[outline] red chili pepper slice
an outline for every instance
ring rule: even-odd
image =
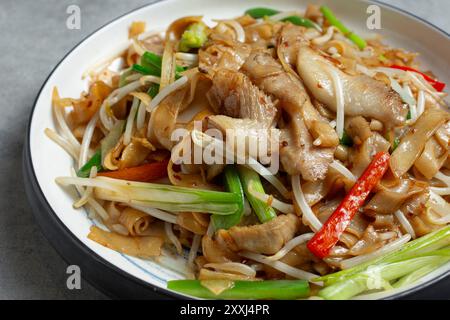
[[[426,81],[430,83],[433,87],[435,89],[440,92],[442,92],[444,89],[446,85],[447,84],[437,81],[439,80],[434,79],[427,75],[413,68],[405,66],[393,65],[392,64],[391,68],[397,69],[405,71],[409,71],[417,73],[423,76]]]
[[[323,226],[313,237],[307,244],[308,249],[315,255],[321,259],[327,256],[334,245],[338,242],[340,237],[347,227],[372,190],[379,182],[387,170],[389,163],[390,155],[386,152],[378,152],[375,156],[371,163],[366,169],[334,212],[324,224]]]

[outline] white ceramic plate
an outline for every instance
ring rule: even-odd
[[[33,203],[40,208],[37,217],[50,240],[70,263],[76,262],[89,270],[90,279],[102,287],[113,281],[108,290],[114,291],[114,287],[121,287],[120,281],[126,281],[128,290],[115,294],[133,297],[133,286],[139,286],[148,290],[152,288],[164,292],[167,280],[182,278],[182,274],[158,263],[129,257],[108,249],[86,238],[92,223],[83,210],[74,210],[72,195],[54,183],[54,179],[59,176],[68,176],[73,163],[69,156],[59,147],[44,135],[44,128],[55,128],[51,110],[51,91],[54,86],[58,86],[60,95],[64,97],[78,97],[81,91],[85,89],[85,83],[81,80],[83,72],[90,67],[124,49],[128,44],[128,28],[132,21],[146,21],[148,29],[163,30],[176,18],[189,15],[204,15],[207,19],[235,17],[241,15],[246,9],[257,6],[264,6],[276,8],[280,10],[304,10],[309,1],[291,0],[270,1],[260,0],[226,0],[168,0],[144,7],[119,18],[94,33],[76,47],[65,57],[48,78],[37,99],[31,117],[25,154],[27,162],[25,168],[27,174],[26,183],[35,186],[28,189],[33,202],[37,196],[41,204]],[[421,53],[420,59],[425,67],[433,70],[442,81],[450,84],[449,71],[450,41],[447,34],[413,16],[409,16],[397,10],[380,5],[382,17],[382,30],[376,31],[386,37],[387,43]],[[370,3],[354,0],[320,1],[330,5],[340,19],[351,28],[366,37],[371,33],[366,27],[366,9]],[[430,283],[442,278],[450,269],[450,264],[429,275],[414,287],[420,287],[424,283]],[[391,297],[399,291],[382,293],[369,298]],[[45,226],[50,218],[55,223],[52,228]],[[110,277],[107,281],[99,278],[103,272]],[[82,250],[85,254],[82,259],[75,252]],[[413,287],[401,289],[411,292]],[[106,268],[101,271],[94,268]]]

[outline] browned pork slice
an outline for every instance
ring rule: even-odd
[[[207,117],[207,123],[209,128],[215,128],[219,130],[226,139],[227,141],[232,140],[236,152],[241,146],[245,146],[246,155],[247,155],[260,160],[264,157],[269,156],[274,152],[278,152],[278,147],[280,139],[280,133],[279,129],[266,127],[257,120],[232,118],[224,115],[215,115]]]
[[[301,174],[304,179],[312,181],[319,179],[324,179],[329,165],[333,160],[334,147],[339,143],[335,132],[312,105],[303,85],[299,80],[287,73],[279,63],[267,51],[255,51],[250,54],[242,69],[258,87],[268,94],[273,96],[280,101],[280,105],[290,116],[285,140],[280,151],[281,161],[285,170],[292,175]]]
[[[216,113],[226,115],[235,118],[248,119],[255,120],[259,123],[261,128],[268,128],[273,125],[277,114],[277,109],[272,101],[270,97],[266,96],[259,88],[252,84],[249,78],[242,73],[225,69],[221,69],[215,73],[212,79],[212,86],[207,95],[209,102]]]
[[[227,36],[218,34],[212,34],[206,46],[199,51],[199,70],[210,75],[214,75],[217,70],[226,69],[238,71],[244,63],[251,51],[251,46],[247,44],[238,42]]]
[[[336,93],[333,82],[332,73],[335,73],[341,81],[344,99],[345,114],[351,116],[361,116],[376,119],[384,123],[387,128],[401,125],[405,121],[408,110],[407,105],[403,103],[399,94],[382,82],[365,75],[358,75],[354,76],[344,73],[329,60],[308,46],[302,46],[298,52],[297,67],[298,72],[301,78],[314,97],[335,112],[337,108]]]
[[[298,217],[292,214],[287,215],[280,215],[269,222],[263,224],[250,226],[235,226],[228,230],[220,230],[217,235],[219,239],[224,241],[231,250],[236,251],[246,250],[251,252],[271,255],[277,253],[288,241],[292,239],[298,230],[300,225],[300,221]]]
[[[333,160],[333,148],[321,148],[313,146],[313,140],[305,124],[300,115],[296,115],[291,121],[287,128],[281,130],[280,141],[280,159],[283,166],[288,173],[292,175],[301,173],[303,179],[310,181],[325,180],[329,165]]]

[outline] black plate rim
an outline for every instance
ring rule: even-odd
[[[83,265],[88,272],[83,272],[83,277],[98,290],[113,298],[129,298],[144,299],[149,297],[154,299],[163,298],[190,299],[190,298],[167,289],[156,286],[137,278],[112,264],[84,245],[58,217],[56,213],[51,207],[42,190],[37,179],[31,157],[30,137],[32,120],[38,99],[47,83],[60,64],[76,49],[89,38],[112,23],[134,12],[146,7],[153,6],[161,1],[140,6],[121,15],[106,23],[85,37],[70,50],[56,65],[47,77],[40,89],[35,99],[28,119],[23,154],[23,167],[25,190],[34,215],[44,235],[57,252],[67,263],[71,264],[71,256],[75,255],[80,259],[78,263]],[[441,286],[450,287],[450,271],[430,280],[430,281],[385,298],[386,300],[405,299],[415,299],[414,295],[427,288]],[[369,1],[363,0],[364,2],[373,3],[399,12],[429,26],[449,38],[450,34],[429,22],[411,13],[392,5],[374,0]],[[98,285],[99,279],[94,276],[95,272],[91,270],[90,264],[95,266],[91,269],[100,268],[104,268],[112,278],[106,283],[102,281],[103,285]],[[52,241],[53,237],[62,237],[74,245],[72,249],[76,249],[76,253],[70,253],[61,244],[65,241]],[[137,295],[130,292],[130,288],[138,289]],[[123,296],[121,292],[129,292],[128,296]],[[115,286],[107,285],[114,282]],[[449,283],[445,286],[444,280]],[[159,295],[155,297],[155,293]]]

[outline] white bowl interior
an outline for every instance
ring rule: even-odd
[[[50,77],[41,92],[35,107],[30,130],[30,144],[32,163],[40,186],[47,200],[58,217],[81,242],[109,262],[133,276],[158,287],[165,288],[166,280],[182,278],[182,274],[167,265],[126,256],[108,249],[86,238],[92,223],[83,210],[76,210],[72,207],[73,199],[71,193],[59,187],[54,181],[57,176],[70,176],[70,169],[73,164],[72,160],[63,150],[44,135],[44,128],[56,129],[51,110],[51,93],[54,86],[58,87],[61,96],[78,98],[81,91],[86,90],[86,84],[82,79],[82,73],[90,67],[114,55],[125,48],[128,43],[128,28],[132,21],[147,21],[147,29],[163,30],[172,21],[182,16],[203,14],[207,19],[235,17],[242,14],[246,9],[257,6],[273,7],[282,10],[304,10],[308,1],[302,0],[283,0],[275,2],[264,0],[248,0],[244,2],[239,0],[192,0],[188,1],[176,0],[168,0],[140,9],[118,19],[96,32],[82,43],[64,59]],[[446,59],[450,54],[449,40],[446,35],[416,19],[382,7],[382,30],[377,31],[386,37],[387,43],[413,51],[420,52],[424,67],[432,69],[444,82],[449,82],[449,64]],[[340,18],[352,29],[366,36],[370,34],[365,26],[367,3],[355,0],[321,1],[329,4]],[[427,281],[449,270],[449,264],[420,281]],[[385,297],[393,292],[378,294],[375,298]]]

